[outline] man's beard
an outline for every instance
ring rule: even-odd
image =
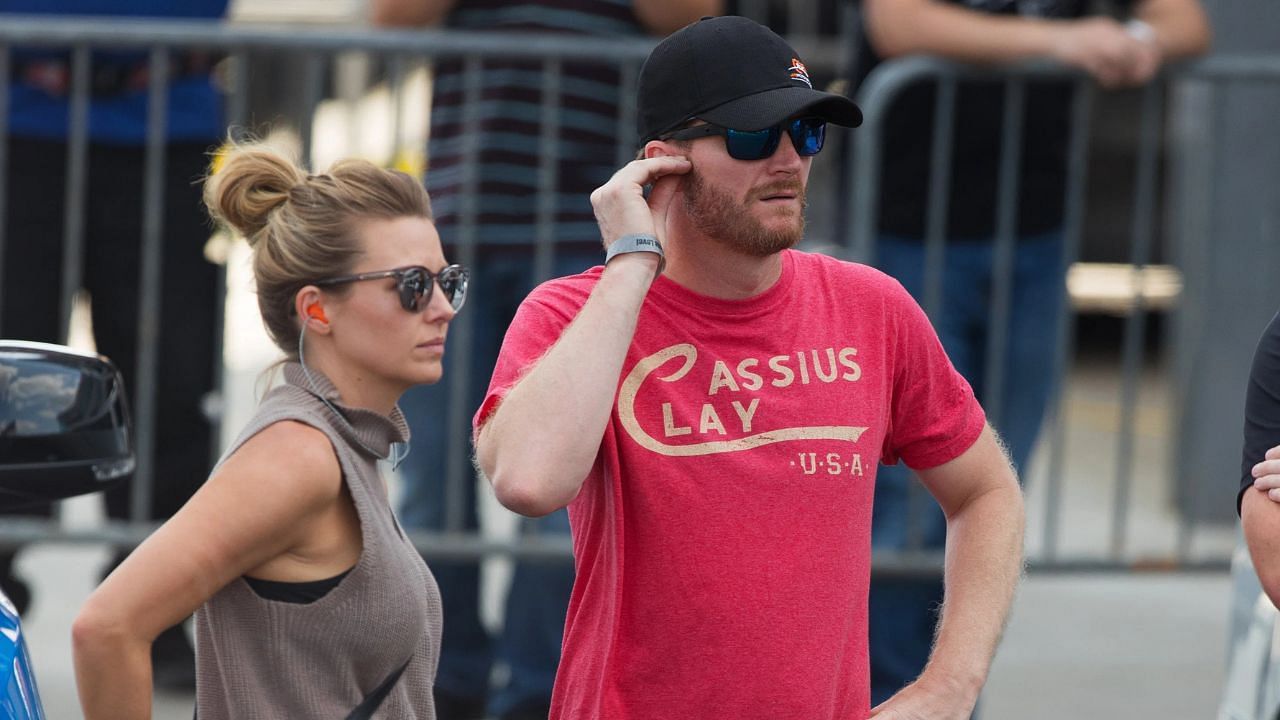
[[[685,212],[699,231],[720,243],[750,256],[765,257],[795,246],[802,239],[804,230],[805,188],[799,179],[775,182],[752,191],[744,203],[739,203],[726,192],[709,186],[695,168],[685,179],[683,186],[683,200]],[[776,229],[768,228],[751,213],[751,205],[758,200],[784,191],[794,193],[799,201],[801,210],[794,223],[787,227]]]

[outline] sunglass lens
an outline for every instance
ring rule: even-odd
[[[771,156],[778,146],[780,135],[779,128],[775,127],[757,131],[748,131],[726,130],[726,146],[730,156],[739,160],[758,160]]]
[[[416,312],[422,308],[423,299],[429,291],[430,285],[430,279],[425,270],[418,268],[412,268],[405,271],[400,278],[399,289],[400,301],[403,308],[411,312]]]
[[[465,302],[469,278],[469,274],[467,270],[459,266],[449,266],[442,270],[436,280],[455,311],[460,310]]]
[[[790,124],[789,133],[799,156],[812,156],[820,152],[824,144],[825,136],[825,121],[814,118],[802,118],[794,121]]]

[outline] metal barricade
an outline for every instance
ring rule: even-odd
[[[142,309],[157,303],[164,231],[159,210],[165,200],[159,178],[165,159],[166,75],[172,54],[195,49],[226,54],[221,77],[227,89],[228,126],[235,135],[250,125],[251,53],[264,50],[295,52],[305,59],[301,78],[302,111],[293,119],[305,154],[313,147],[314,111],[326,94],[326,74],[339,56],[358,52],[383,61],[394,104],[388,128],[360,128],[362,133],[387,132],[399,140],[403,82],[410,64],[421,58],[463,58],[464,113],[473,112],[481,98],[480,71],[485,59],[519,58],[542,65],[539,149],[542,155],[534,263],[537,276],[549,277],[555,254],[553,193],[558,180],[553,149],[559,138],[562,63],[585,60],[620,68],[623,86],[614,161],[621,166],[634,152],[634,78],[653,41],[522,36],[434,31],[326,30],[147,20],[59,19],[9,16],[0,25],[0,138],[8,137],[7,107],[13,47],[45,47],[71,50],[71,106],[68,144],[62,316],[68,319],[82,259],[90,62],[93,50],[125,48],[149,52],[149,108],[143,262],[138,274]],[[938,306],[950,145],[955,142],[949,121],[959,80],[978,76],[1003,79],[1016,102],[1007,102],[997,228],[997,282],[992,323],[998,326],[1009,310],[1009,274],[1015,240],[1021,95],[1027,81],[1071,74],[1041,63],[1000,70],[964,67],[933,59],[915,58],[886,63],[867,80],[858,97],[867,121],[852,137],[856,146],[850,156],[852,225],[844,244],[853,259],[873,261],[880,156],[879,137],[890,101],[907,84],[928,77],[940,81],[928,221],[926,310]],[[1175,541],[1164,551],[1134,554],[1128,547],[1133,510],[1144,499],[1134,494],[1135,437],[1148,315],[1143,292],[1129,295],[1121,360],[1111,513],[1099,552],[1062,552],[1064,484],[1071,475],[1062,406],[1050,411],[1045,479],[1030,486],[1044,510],[1034,515],[1032,567],[1043,570],[1226,567],[1228,546],[1209,554],[1191,553],[1192,539],[1202,529],[1184,517],[1178,521]],[[139,456],[132,522],[82,529],[49,522],[6,519],[0,524],[0,541],[136,544],[155,528],[143,519],[152,487],[156,387],[153,381],[162,350],[155,343],[155,316],[140,312],[139,381],[133,389]],[[501,540],[462,531],[462,484],[475,481],[468,452],[449,455],[448,531],[414,533],[414,540],[427,558],[562,557],[571,552],[568,539],[524,538]],[[1163,84],[1145,88],[1129,273],[1137,286],[1150,263],[1157,191],[1157,132],[1164,102]],[[1075,102],[1065,229],[1068,263],[1078,258],[1092,89],[1086,81]],[[1215,58],[1173,70],[1172,78],[1205,80],[1280,80],[1280,59]],[[478,210],[475,204],[477,142],[464,146],[462,222],[457,260],[465,264],[475,259]],[[847,68],[848,42],[796,41],[814,71],[838,75]],[[465,446],[467,372],[447,376],[453,411],[449,423],[453,446]],[[937,572],[938,556],[909,552],[875,557],[877,572]],[[1053,378],[1061,391],[1070,383],[1074,342],[1070,323],[1064,323]],[[0,142],[0,271],[4,262],[4,202],[6,185],[5,143]],[[469,346],[470,322],[462,312],[451,331],[457,346]],[[998,394],[1003,369],[997,361],[988,368],[988,386]],[[999,359],[1006,339],[996,334],[986,350]],[[1164,441],[1171,446],[1183,440],[1168,433]]]
[[[1136,462],[1140,387],[1148,360],[1149,288],[1156,226],[1160,141],[1166,103],[1166,83],[1241,81],[1273,83],[1280,80],[1280,57],[1238,58],[1219,57],[1176,67],[1142,89],[1128,262],[1118,271],[1128,276],[1122,290],[1124,325],[1118,377],[1111,488],[1095,485],[1096,478],[1084,478],[1067,460],[1070,386],[1076,343],[1068,282],[1062,284],[1064,310],[1052,372],[1054,389],[1041,444],[1047,468],[1029,487],[1029,557],[1031,569],[1053,571],[1167,569],[1226,569],[1233,541],[1230,528],[1204,526],[1188,513],[1176,513],[1171,541],[1162,547],[1147,541],[1135,550],[1134,535],[1151,532],[1150,528],[1135,528],[1137,514],[1169,514],[1134,489],[1140,473]],[[1079,262],[1084,217],[1091,115],[1096,93],[1092,82],[1081,74],[1042,61],[1003,68],[967,66],[928,57],[913,57],[885,63],[870,74],[857,95],[865,117],[846,168],[853,181],[851,193],[852,224],[845,242],[851,258],[874,264],[883,155],[882,134],[891,103],[909,86],[919,82],[937,83],[925,228],[925,286],[922,305],[931,316],[940,309],[951,154],[956,142],[953,129],[958,84],[969,79],[1004,83],[1005,98],[999,165],[990,327],[1007,328],[1017,223],[1019,151],[1023,140],[1026,85],[1038,80],[1075,80],[1064,213],[1064,268]],[[1094,524],[1098,533],[1089,549],[1062,550],[1066,530],[1064,484],[1082,480],[1111,495],[1108,522]],[[877,552],[876,570],[889,573],[928,574],[941,572],[941,553],[922,551],[918,549],[890,554]],[[991,332],[986,348],[984,405],[998,408],[1005,374],[1002,364],[1007,336]],[[1161,441],[1164,464],[1173,466],[1176,449],[1189,438],[1174,434],[1170,417]],[[1167,475],[1146,480],[1171,490],[1177,478],[1165,468]],[[1181,388],[1167,378],[1160,381],[1163,392],[1176,396]],[[1203,535],[1209,549],[1195,552],[1192,542]],[[1191,244],[1207,244],[1208,237],[1188,238]],[[1223,503],[1229,502],[1232,485],[1226,482]],[[988,419],[999,429],[1001,419],[993,413]],[[1230,479],[1234,468],[1225,467],[1222,476]]]
[[[60,523],[8,517],[0,521],[0,542],[16,544],[38,541],[134,545],[156,528],[146,518],[154,482],[156,372],[163,350],[156,342],[156,316],[145,309],[158,305],[163,233],[160,209],[165,201],[159,180],[165,160],[165,120],[170,56],[194,50],[226,55],[218,73],[226,92],[227,126],[233,139],[243,137],[252,125],[249,88],[253,80],[252,54],[263,51],[295,53],[304,60],[297,84],[302,103],[287,121],[294,127],[308,165],[314,145],[316,109],[326,97],[326,76],[343,57],[360,54],[383,61],[394,105],[386,128],[359,128],[360,133],[385,132],[400,140],[403,95],[400,91],[410,65],[420,59],[463,59],[464,122],[481,100],[480,74],[484,60],[526,59],[542,66],[539,189],[534,258],[535,277],[549,278],[555,257],[554,194],[558,180],[555,147],[559,137],[562,66],[570,61],[588,61],[618,68],[622,78],[614,163],[622,166],[635,152],[635,78],[654,41],[574,37],[570,43],[560,37],[431,30],[400,31],[256,26],[169,20],[6,16],[0,28],[0,103],[8,100],[12,74],[8,71],[13,48],[50,48],[71,52],[70,114],[62,289],[62,334],[65,339],[83,261],[85,185],[92,52],[123,49],[148,52],[148,109],[143,254],[138,280],[140,289],[138,381],[132,389],[138,457],[129,522],[109,522],[90,528],[69,528]],[[476,558],[493,556],[566,557],[572,550],[567,538],[530,537],[503,540],[463,531],[463,483],[476,482],[469,452],[450,452],[447,458],[446,531],[413,533],[413,539],[427,558]],[[464,147],[461,219],[456,261],[473,265],[477,245],[476,167],[480,149],[473,138]],[[448,446],[466,447],[468,364],[464,358],[446,379],[451,399]],[[832,72],[842,61],[841,44],[813,39],[798,41],[815,72]],[[450,347],[469,348],[472,327],[465,311],[452,323]],[[6,197],[7,170],[0,141],[0,198]],[[7,112],[0,112],[0,138],[8,138]],[[4,266],[5,237],[0,235],[0,272]],[[226,407],[229,398],[209,402],[211,407]],[[4,225],[4,209],[0,205],[0,234]],[[801,27],[805,17],[788,18]]]

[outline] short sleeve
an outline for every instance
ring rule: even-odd
[[[503,398],[517,383],[557,341],[585,303],[595,279],[587,283],[582,282],[588,276],[581,275],[549,282],[535,289],[520,305],[505,335],[487,392],[473,419],[473,434],[477,434],[482,426],[487,421]]]
[[[1254,465],[1264,459],[1267,450],[1280,444],[1280,314],[1276,314],[1267,326],[1256,348],[1246,391],[1240,485],[1237,495],[1237,513],[1245,491],[1253,485],[1251,470]]]
[[[895,282],[886,308],[892,329],[886,336],[893,345],[886,351],[892,366],[892,381],[889,408],[889,424],[881,459],[884,464],[894,464],[900,459],[914,469],[932,468],[954,459],[970,448],[980,435],[985,424],[985,414],[968,383],[953,366],[925,313],[908,293]]]

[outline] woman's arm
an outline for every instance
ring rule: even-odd
[[[150,645],[161,631],[185,619],[206,600],[237,577],[300,544],[314,521],[343,497],[341,471],[331,443],[321,431],[301,423],[288,421],[273,424],[244,444],[173,517],[144,542],[89,596],[72,627],[74,659],[79,695],[86,718],[150,718],[152,688],[151,684]]]

